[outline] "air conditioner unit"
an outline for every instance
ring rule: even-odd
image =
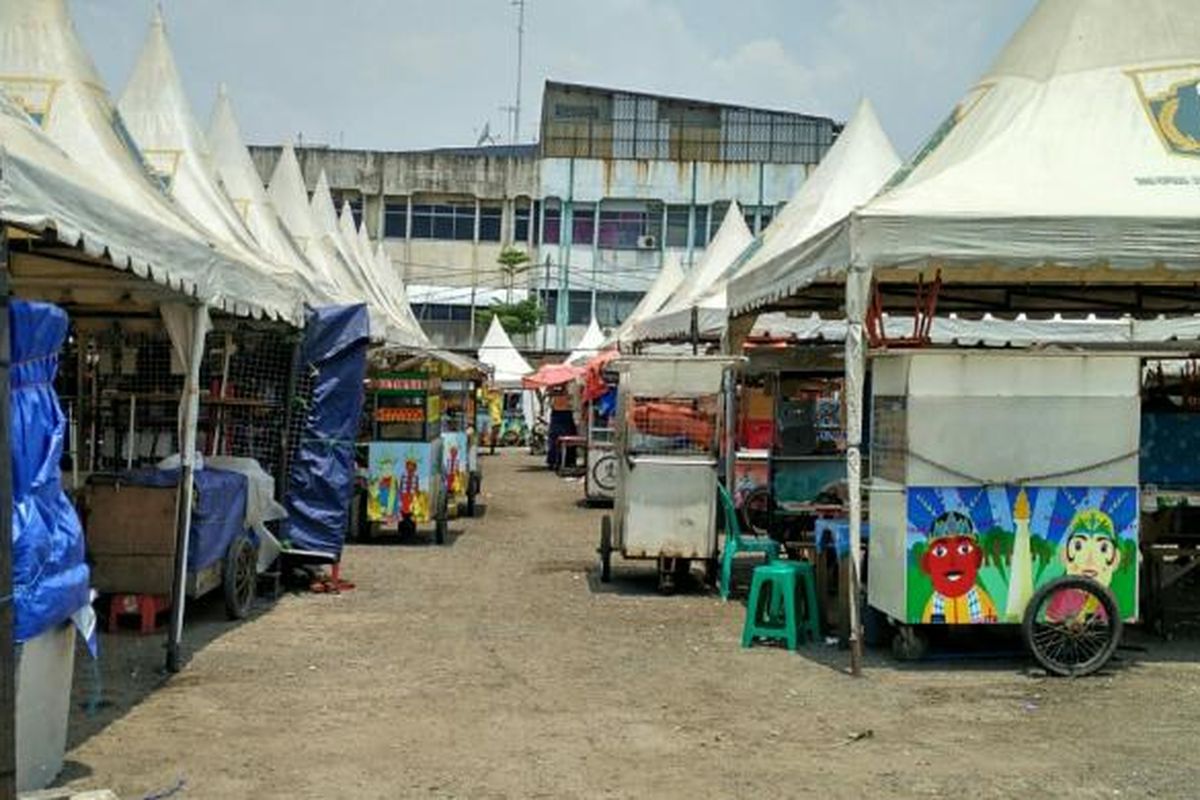
[[[657,241],[655,235],[640,235],[637,240],[637,247],[640,249],[653,249],[657,248]]]

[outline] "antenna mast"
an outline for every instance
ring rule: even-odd
[[[510,4],[518,9],[517,38],[517,60],[515,101],[512,110],[513,127],[512,129],[511,144],[519,144],[521,99],[523,60],[524,16],[526,0],[510,0]]]

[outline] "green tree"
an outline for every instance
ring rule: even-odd
[[[513,305],[513,291],[517,276],[526,273],[530,268],[530,255],[523,250],[509,246],[502,249],[498,257],[497,262],[504,277],[507,292],[506,297],[506,304]]]
[[[512,303],[494,303],[491,307],[478,310],[475,318],[485,329],[490,323],[493,317],[498,317],[506,332],[511,335],[524,335],[535,332],[543,319],[543,310],[535,298],[530,298]]]

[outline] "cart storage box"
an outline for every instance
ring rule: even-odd
[[[1131,354],[922,351],[873,357],[869,575],[869,603],[894,619],[909,624],[1019,622],[1036,587],[1067,574],[1085,574],[1112,590],[1124,618],[1136,617],[1138,562],[1140,358]]]
[[[154,487],[114,484],[90,484],[87,494],[86,539],[92,562],[92,586],[102,593],[171,594],[175,548],[176,489],[172,487]]]

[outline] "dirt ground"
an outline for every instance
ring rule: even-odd
[[[1169,642],[1137,636],[1108,675],[1074,681],[1038,677],[1020,658],[970,658],[950,653],[917,666],[895,663],[887,652],[871,653],[864,679],[844,676],[845,652],[820,644],[795,654],[773,648],[739,648],[743,604],[722,602],[698,586],[669,598],[656,594],[653,565],[616,561],[612,585],[596,582],[594,551],[602,512],[578,506],[582,487],[547,474],[530,456],[511,451],[484,459],[486,516],[454,523],[448,546],[376,544],[349,546],[343,573],[358,589],[338,596],[289,594],[240,625],[224,622],[219,601],[198,603],[188,619],[189,665],[169,680],[160,673],[162,637],[104,636],[100,662],[79,664],[65,784],[81,788],[112,787],[123,799],[173,795],[191,798],[473,798],[1018,797],[1195,797],[1200,781],[1195,749],[1200,717],[1200,639],[1194,634]]]

